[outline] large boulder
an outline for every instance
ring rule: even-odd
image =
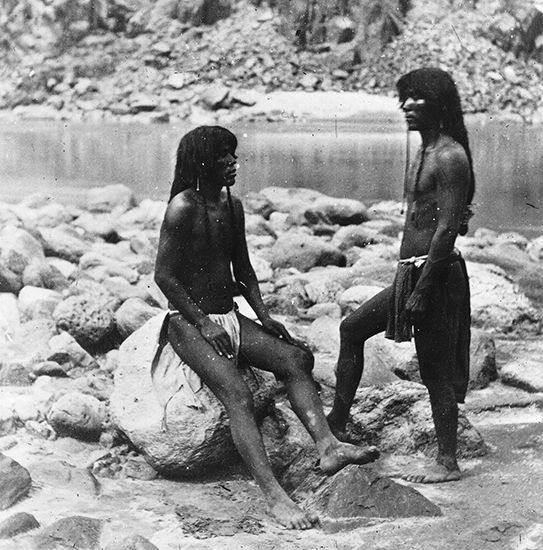
[[[17,462],[8,457],[0,454],[0,510],[4,510],[10,507],[23,497],[27,495],[30,489],[32,481],[29,472]]]
[[[331,197],[314,190],[305,188],[294,188],[268,187],[260,191],[261,195],[270,202],[273,209],[277,211],[289,213],[293,222],[299,225],[304,224],[312,225],[321,223],[345,225],[359,224],[369,219],[366,207],[361,202],[351,199]]]
[[[203,473],[232,459],[236,456],[231,438],[227,416],[222,405],[205,385],[194,392],[188,383],[170,399],[167,405],[167,414],[160,402],[155,383],[151,375],[151,368],[165,314],[156,316],[127,338],[119,349],[118,366],[115,372],[115,386],[110,402],[110,409],[114,422],[153,467],[164,474],[172,476],[190,476]],[[262,375],[240,365],[245,380],[253,391],[256,413],[262,415],[271,403],[274,385],[271,377]],[[177,356],[168,343],[162,352],[160,360],[175,365]]]
[[[61,291],[70,286],[67,279],[58,268],[46,261],[40,260],[36,260],[26,266],[22,274],[22,282],[24,286],[29,286],[40,287],[48,289]]]
[[[490,264],[483,264],[468,262],[467,268],[470,279],[472,323],[476,326],[504,331],[510,330],[523,322],[535,323],[539,320],[537,313],[526,296],[521,293],[511,279],[500,267]]]
[[[115,322],[118,330],[122,338],[126,338],[136,330],[143,326],[148,320],[160,313],[160,309],[151,306],[139,298],[129,298],[115,311]]]
[[[0,264],[12,272],[21,276],[27,265],[36,260],[45,260],[44,249],[41,243],[32,235],[27,231],[21,228],[13,226],[5,226],[0,232]]]
[[[67,332],[73,336],[81,346],[87,349],[93,349],[105,345],[113,334],[115,328],[114,311],[109,302],[96,300],[92,295],[71,296],[60,302],[53,312],[53,318],[58,329]]]
[[[63,436],[68,436],[84,440],[98,440],[101,433],[105,419],[105,411],[103,406],[97,399],[92,396],[78,392],[71,392],[66,394],[56,401],[51,408],[47,417],[49,423],[58,435]]]
[[[274,245],[271,252],[272,260],[272,268],[281,268],[294,267],[302,271],[307,271],[313,267],[329,265],[345,266],[346,262],[345,255],[335,247],[327,243],[316,237],[305,235],[295,235],[285,235],[279,238]]]
[[[26,321],[42,317],[50,318],[57,305],[61,303],[62,299],[62,295],[57,291],[31,286],[26,286],[19,292],[18,303],[22,321]]]
[[[340,227],[333,237],[332,243],[343,251],[354,246],[362,247],[382,241],[382,237],[378,230],[369,228],[363,224],[361,225],[349,225]]]
[[[53,228],[40,228],[39,231],[44,242],[44,247],[45,253],[49,256],[55,256],[73,262],[78,262],[81,257],[91,249],[92,243],[84,238],[72,225],[63,224]]]
[[[135,205],[135,198],[132,190],[123,184],[114,184],[101,187],[90,188],[87,193],[87,209],[92,212],[121,214],[125,212]]]
[[[355,285],[343,291],[339,297],[338,302],[344,314],[346,315],[356,310],[364,303],[383,290],[383,287],[374,285]]]
[[[381,451],[402,454],[410,454],[421,452],[434,458],[437,454],[437,444],[428,393],[425,387],[413,382],[401,381],[379,387],[360,387],[357,392],[354,404],[351,410],[353,436],[377,446]],[[466,458],[485,455],[488,450],[480,434],[460,411],[458,431],[458,456]]]
[[[102,281],[109,277],[119,276],[122,277],[131,283],[137,282],[139,275],[137,271],[130,268],[124,263],[95,252],[87,252],[80,259],[79,265],[81,270],[85,272],[85,274],[98,281]]]

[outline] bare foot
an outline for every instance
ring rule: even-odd
[[[408,481],[416,483],[423,483],[427,484],[434,483],[440,483],[454,481],[458,481],[461,477],[461,472],[457,466],[451,469],[439,463],[437,463],[432,466],[427,467],[420,471],[412,473],[407,472],[400,474],[402,478]]]
[[[321,457],[320,462],[320,467],[322,471],[329,475],[334,474],[349,464],[364,464],[372,462],[379,458],[380,453],[376,447],[372,446],[363,447],[345,443],[338,442],[329,446]]]
[[[285,494],[285,496],[269,502],[269,512],[279,523],[289,529],[294,529],[303,530],[312,528],[314,524],[318,523],[319,519],[317,515],[309,512],[306,512],[298,506]]]

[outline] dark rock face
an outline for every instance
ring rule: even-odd
[[[55,522],[46,528],[38,535],[34,539],[34,546],[36,550],[55,550],[58,548],[76,548],[82,550],[98,550],[100,547],[100,537],[102,529],[102,520],[81,516],[71,516],[73,517],[64,518]]]
[[[23,512],[19,512],[7,518],[7,519],[0,523],[0,539],[10,538],[22,533],[38,528],[40,526],[34,515]]]
[[[361,517],[396,518],[420,516],[440,516],[441,512],[439,508],[414,489],[397,483],[386,477],[381,476],[371,468],[350,465],[345,468],[330,478],[322,478],[318,480],[315,474],[309,475],[306,479],[294,493],[295,497],[310,492],[315,493],[305,501],[308,506],[320,512],[326,516],[335,519]]]
[[[31,486],[32,480],[29,473],[25,468],[15,461],[5,456],[0,454],[0,510],[4,510],[10,507],[20,499],[26,496]]]

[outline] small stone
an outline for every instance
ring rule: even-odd
[[[77,392],[71,392],[62,396],[59,400],[55,402],[48,414],[48,421],[58,435],[66,435],[84,440],[98,440],[105,420],[105,412],[102,404],[93,396]]]
[[[44,529],[40,534],[34,537],[34,544],[35,550],[50,550],[54,547],[69,548],[76,548],[92,550],[97,550],[100,546],[100,536],[103,524],[103,520],[81,516],[73,516],[58,520]]]
[[[205,90],[201,96],[200,95],[200,100],[209,108],[213,110],[217,110],[225,105],[227,98],[229,94],[229,89],[224,86],[214,86]]]
[[[156,478],[158,474],[142,457],[133,459],[129,459],[125,464],[123,469],[126,476],[131,478],[138,479],[145,481],[148,481]]]

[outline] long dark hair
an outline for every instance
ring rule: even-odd
[[[460,99],[457,88],[450,74],[438,68],[420,68],[403,75],[396,84],[401,104],[410,96],[426,100],[431,110],[439,120],[443,132],[459,143],[464,149],[469,163],[470,175],[470,184],[467,197],[467,213],[459,231],[461,235],[467,234],[467,221],[471,214],[471,205],[475,191],[475,180],[471,150],[470,149],[468,135],[464,122]]]
[[[220,146],[226,143],[231,147],[233,152],[237,146],[237,139],[235,135],[225,128],[218,126],[200,126],[190,131],[181,138],[177,151],[176,163],[169,201],[179,193],[191,187],[196,188],[199,178],[205,178],[212,168]]]

